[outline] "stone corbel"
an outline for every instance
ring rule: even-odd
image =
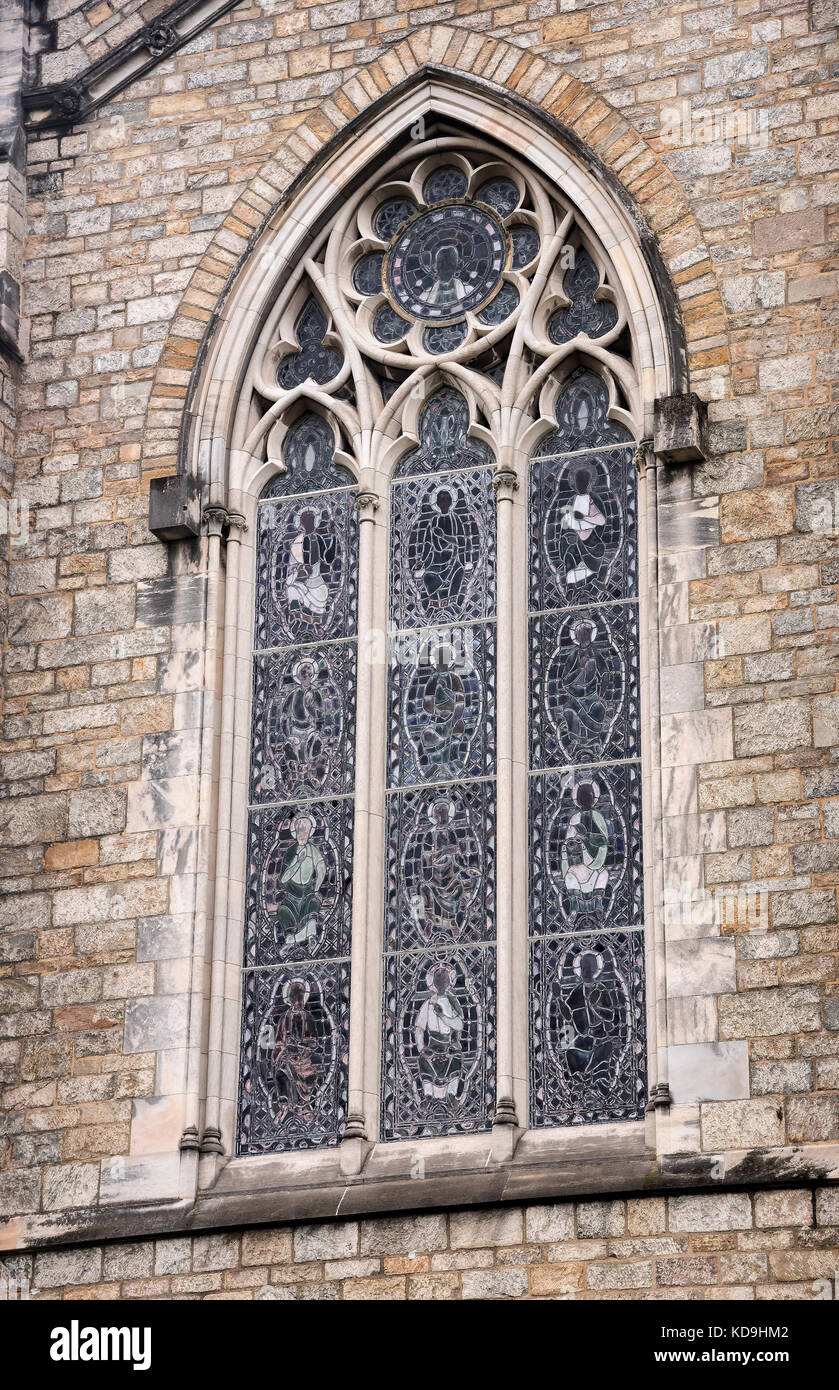
[[[200,512],[198,488],[196,481],[190,476],[181,474],[151,479],[149,498],[149,528],[162,542],[196,538],[200,531]]]
[[[657,458],[668,464],[679,464],[700,462],[708,458],[707,423],[707,404],[691,391],[656,399],[654,407],[654,427],[653,450]]]

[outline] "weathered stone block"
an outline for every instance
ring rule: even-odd
[[[524,1237],[522,1211],[512,1207],[454,1212],[450,1218],[451,1248],[456,1249],[475,1247],[513,1245],[521,1244]]]
[[[713,1151],[745,1148],[781,1146],[784,1141],[783,1111],[777,1103],[760,1099],[704,1104],[701,1110],[702,1144],[704,1149]]]

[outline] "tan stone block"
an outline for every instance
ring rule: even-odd
[[[45,869],[56,870],[93,865],[98,862],[99,846],[98,840],[89,839],[71,841],[49,846],[45,853]]]
[[[567,1294],[582,1289],[585,1284],[585,1265],[570,1263],[557,1263],[535,1267],[530,1272],[530,1292],[535,1295],[544,1295]]]
[[[792,487],[765,487],[724,495],[720,501],[721,540],[725,543],[765,538],[788,534],[794,527],[794,505]]]

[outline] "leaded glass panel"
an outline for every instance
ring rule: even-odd
[[[536,451],[530,469],[530,743],[531,1123],[535,1126],[582,1124],[641,1117],[645,1107],[645,1049],[639,663],[638,658],[636,477],[631,448],[620,445],[627,431],[607,418],[609,396],[605,383],[591,371],[581,368],[564,384],[557,401],[557,428]]]
[[[244,976],[243,1075],[239,1105],[239,1151],[255,1154],[332,1145],[340,1135],[346,1122],[350,965],[345,961],[326,961],[273,970],[249,970]]]
[[[533,1126],[564,1126],[636,1119],[643,1116],[646,1096],[646,1029],[644,987],[644,931],[594,932],[581,935],[536,939],[531,946],[531,1113]]]
[[[383,1053],[383,1134],[386,1139],[483,1130],[491,1124],[494,1099],[495,1019],[495,501],[492,489],[493,459],[486,446],[469,438],[469,407],[463,394],[447,386],[431,397],[419,415],[419,445],[402,458],[391,489],[390,576],[391,647],[385,947],[385,1029]]]
[[[384,1138],[419,1138],[448,1133],[481,1132],[489,1127],[494,1101],[495,1050],[495,951],[489,947],[389,955],[386,960],[385,991],[383,1110]]]
[[[337,1144],[346,1119],[355,716],[357,521],[354,489],[346,487],[347,474],[333,465],[334,435],[326,421],[309,414],[289,430],[283,453],[284,472],[268,486],[257,509],[256,610],[254,640],[244,953],[243,1066],[239,1110],[239,1152],[258,1153]],[[318,327],[298,328],[299,341]]]

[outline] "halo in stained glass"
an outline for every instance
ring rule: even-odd
[[[390,241],[417,211],[416,205],[408,199],[393,199],[386,202],[377,210],[373,219],[373,228],[376,235],[384,241]]]
[[[380,252],[362,257],[356,265],[353,274],[353,284],[358,293],[365,295],[380,293],[382,289],[382,276],[383,256]]]
[[[412,318],[426,322],[451,323],[482,307],[497,290],[510,253],[506,232],[495,216],[474,204],[452,203],[422,212],[403,229],[387,253],[384,274],[388,294],[395,305]]]
[[[383,304],[377,311],[373,320],[373,333],[380,342],[388,344],[397,342],[404,338],[409,328],[409,324],[388,304]]]
[[[480,187],[475,196],[477,200],[494,209],[501,217],[505,217],[512,213],[519,205],[521,195],[517,186],[512,180],[504,178],[498,178],[489,181]]]
[[[468,184],[467,176],[456,166],[449,165],[438,168],[427,178],[423,186],[423,196],[427,204],[433,204],[446,200],[463,198],[467,192]]]

